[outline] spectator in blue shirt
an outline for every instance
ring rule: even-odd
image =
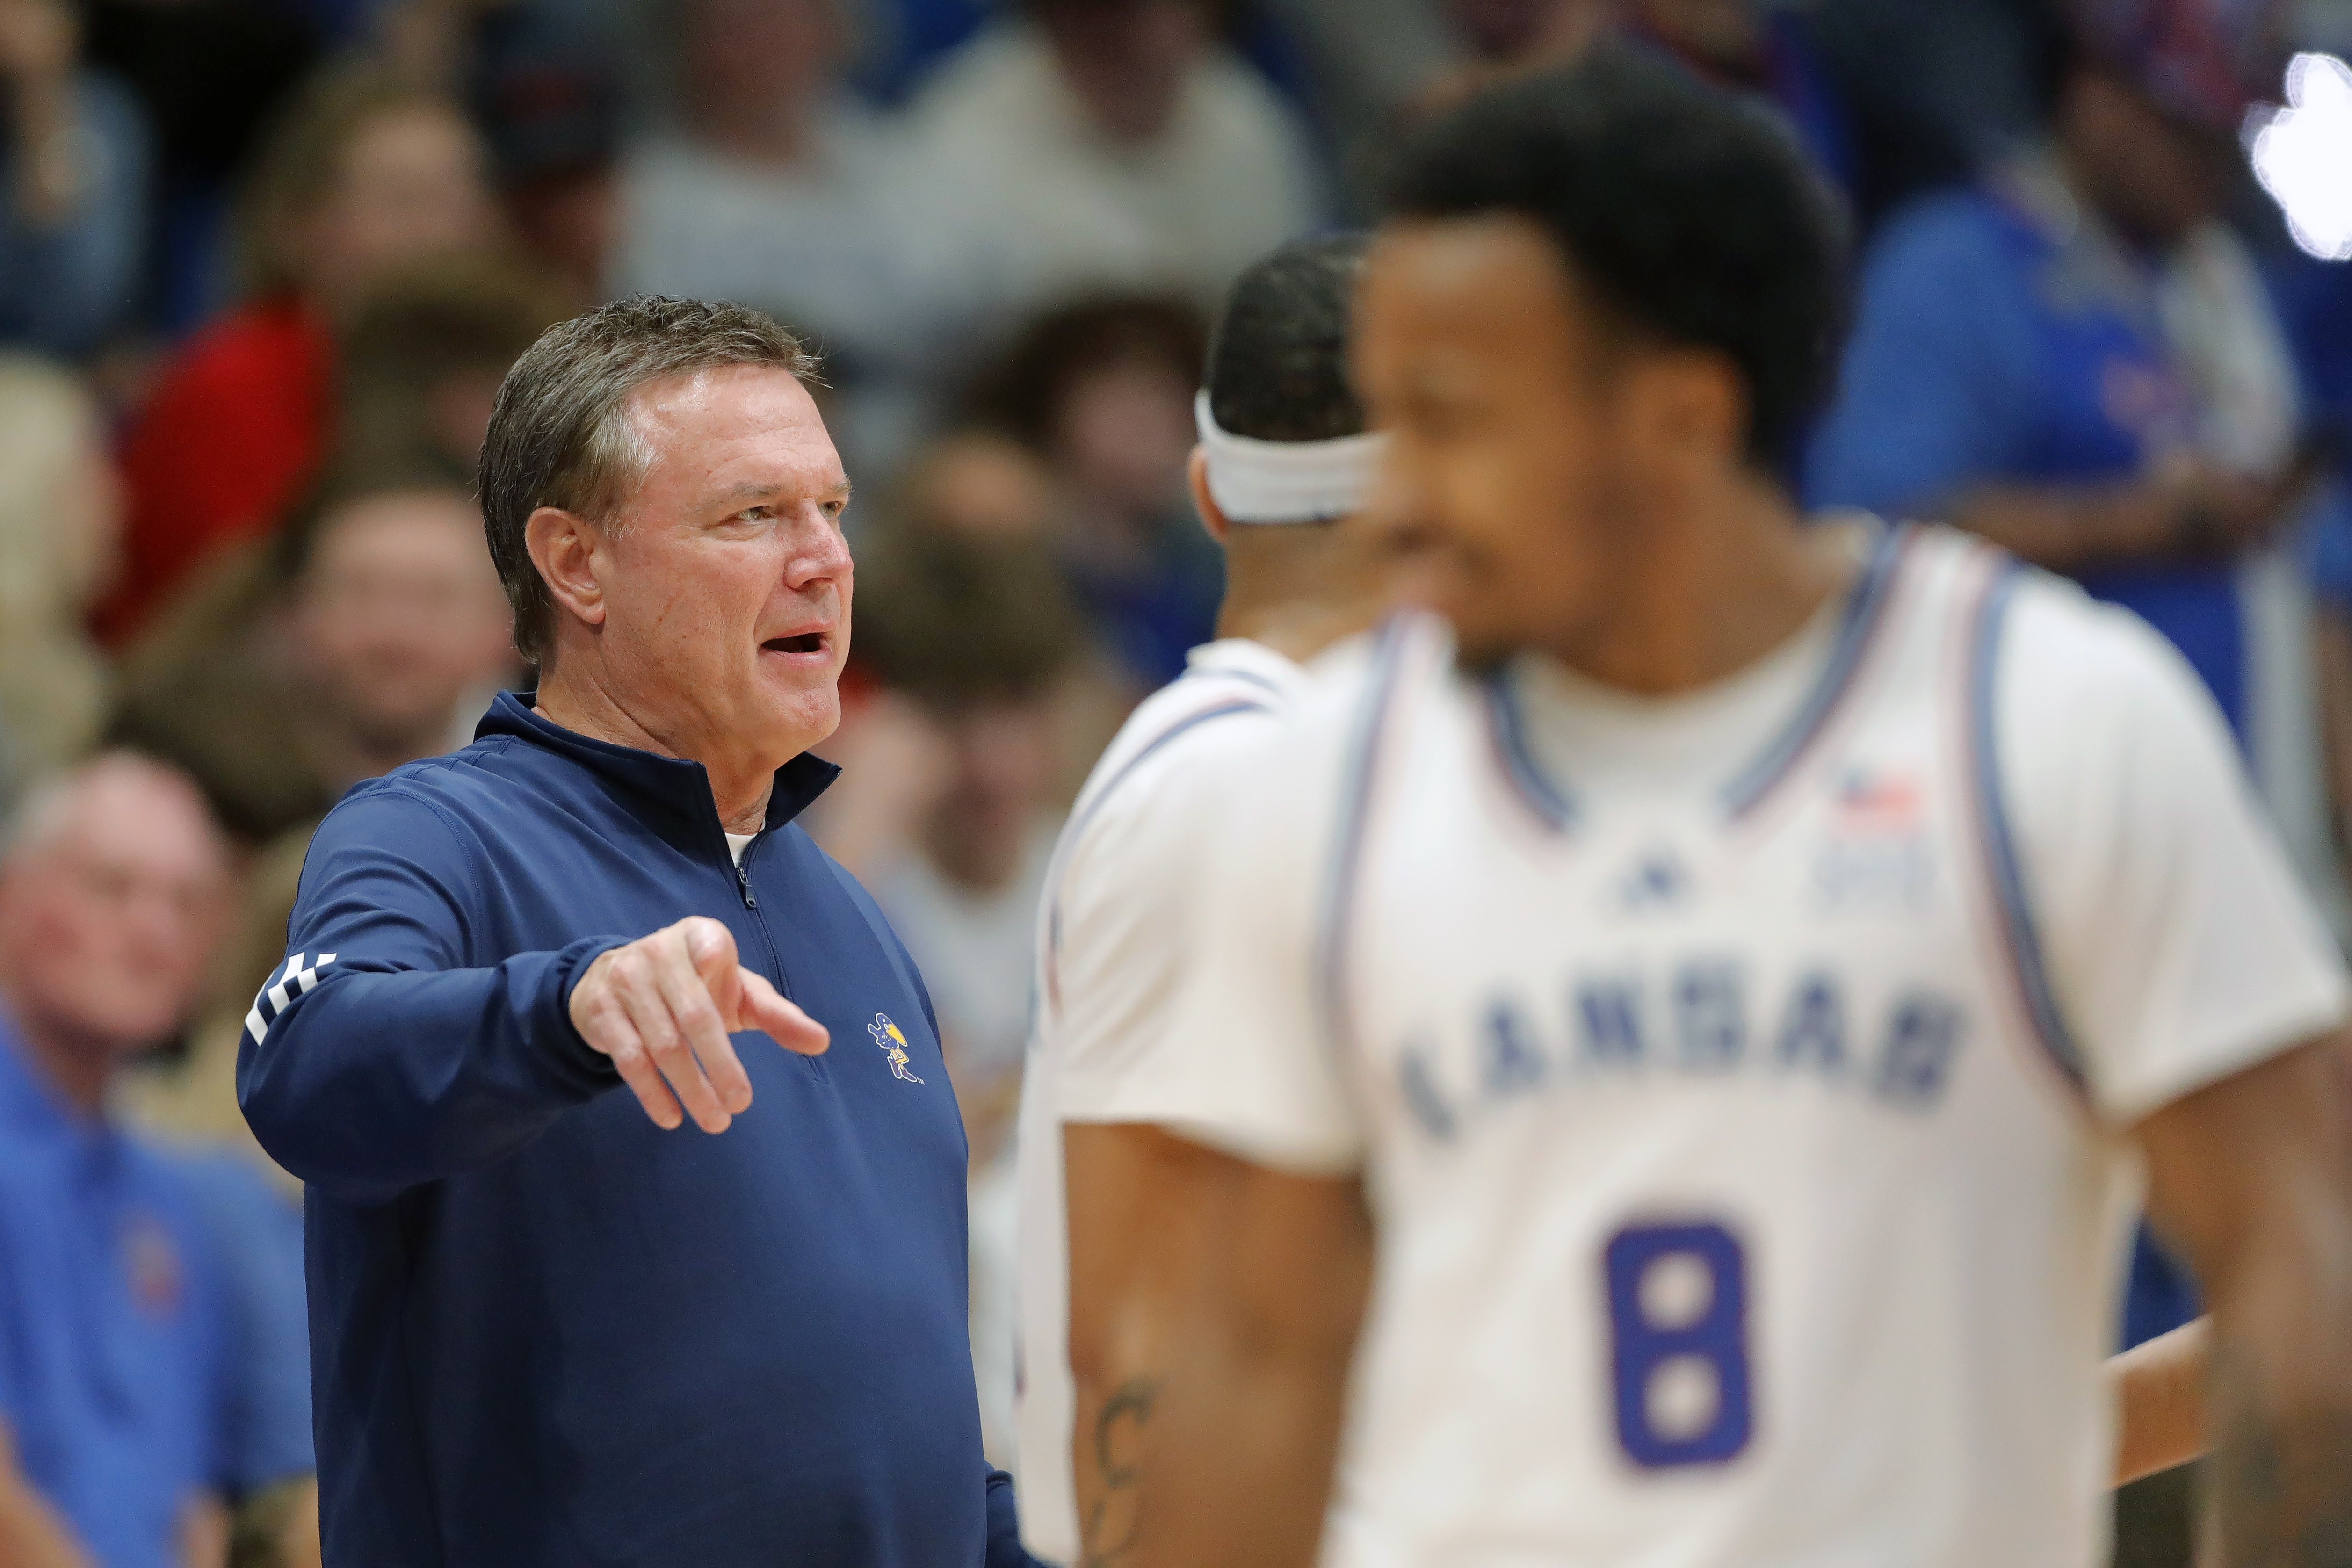
[[[102,1110],[118,1064],[171,1033],[196,998],[226,885],[225,851],[192,786],[153,764],[116,755],[33,792],[0,864],[0,1563],[79,1568],[160,1568],[181,1563],[184,1541],[224,1534],[228,1507],[307,1475],[311,1466],[307,1386],[288,1317],[299,1310],[301,1279],[283,1203],[226,1156],[199,1159],[171,1154],[123,1134]]]
[[[876,904],[793,821],[837,773],[806,750],[835,727],[854,569],[839,527],[849,485],[809,391],[815,361],[773,320],[746,308],[635,297],[550,329],[499,389],[478,483],[488,536],[538,687],[497,699],[471,747],[357,786],[321,824],[302,874],[284,965],[247,1017],[239,1098],[262,1146],[304,1182],[325,1552],[337,1568],[565,1565],[1001,1568],[1022,1563],[1008,1479],[984,1463],[967,1331],[965,1141],[924,986]]]
[[[147,169],[147,138],[135,104],[121,85],[79,68],[79,24],[66,0],[0,0],[0,82],[6,102],[5,131],[0,131],[0,340],[63,358],[82,358],[97,349],[137,301]]]
[[[2290,461],[2298,432],[2294,367],[2256,267],[2218,214],[2238,157],[2233,131],[2249,93],[2219,60],[2226,41],[2210,33],[2138,44],[2085,26],[2086,45],[2064,89],[2050,150],[2002,169],[1981,186],[1929,198],[1890,224],[1868,261],[1837,402],[1812,450],[1809,489],[1815,503],[1951,519],[2142,613],[2189,655],[2243,738],[2252,700],[2237,563],[2277,533],[2304,488]],[[2181,16],[2197,8],[2148,6]]]

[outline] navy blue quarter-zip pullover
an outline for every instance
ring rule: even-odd
[[[467,748],[358,787],[325,820],[305,864],[284,967],[250,1013],[239,1063],[239,1098],[262,1145],[305,1183],[317,1443],[328,1568],[533,1568],[581,1564],[924,1568],[1020,1563],[1007,1480],[983,1462],[967,1335],[965,1144],[927,997],[907,953],[864,890],[791,822],[837,771],[805,755],[778,772],[764,830],[734,865],[702,767],[586,738],[501,695]],[[736,1037],[755,1101],[723,1134],[660,1131],[568,1019],[570,988],[597,953],[698,913],[729,925],[741,958],[831,1031],[829,1053],[804,1059],[754,1033]]]

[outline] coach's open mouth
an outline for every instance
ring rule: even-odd
[[[824,652],[826,642],[824,632],[813,632],[771,639],[761,644],[764,651],[800,653],[818,653]]]

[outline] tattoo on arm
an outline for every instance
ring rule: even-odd
[[[1129,1379],[1105,1398],[1094,1423],[1094,1457],[1101,1490],[1083,1530],[1084,1559],[1089,1568],[1112,1568],[1126,1559],[1135,1543],[1137,1491],[1142,1477],[1141,1445],[1161,1385],[1158,1378],[1145,1376]]]
[[[2352,1568],[2352,1411],[2325,1408],[2276,1411],[2241,1352],[2217,1344],[2211,1373],[2218,1436],[2209,1494],[2210,1522],[2218,1525],[2221,1568]]]

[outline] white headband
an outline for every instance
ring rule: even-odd
[[[1196,395],[1195,411],[1199,438],[1205,454],[1206,483],[1213,502],[1229,521],[1238,524],[1292,524],[1331,520],[1359,512],[1369,499],[1387,437],[1376,432],[1318,441],[1276,442],[1233,434],[1219,428],[1212,413],[1208,392],[1202,390]]]

